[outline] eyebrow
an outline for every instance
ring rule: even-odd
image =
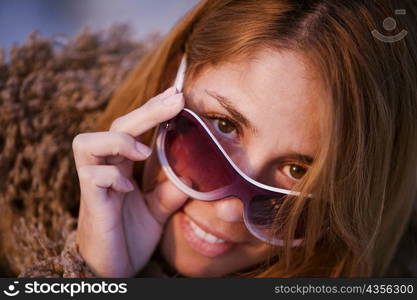
[[[241,123],[255,134],[257,133],[257,130],[255,126],[241,113],[233,106],[232,101],[226,97],[218,94],[215,92],[205,89],[205,92],[210,96],[217,100],[221,106],[223,106],[237,121]]]

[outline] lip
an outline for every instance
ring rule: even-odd
[[[180,222],[183,233],[184,238],[185,238],[192,249],[204,256],[212,258],[222,255],[232,250],[237,244],[232,242],[227,241],[223,243],[209,243],[204,241],[197,237],[190,225],[189,220],[195,221],[190,218],[184,212],[180,212]]]

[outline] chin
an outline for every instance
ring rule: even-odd
[[[159,246],[162,255],[168,264],[185,277],[223,277],[256,264],[259,259],[264,260],[265,247],[242,245],[238,245],[230,251],[224,254],[214,257],[208,257],[197,252],[192,248],[184,236],[184,231],[181,223],[184,213],[180,211],[174,214],[167,223]]]

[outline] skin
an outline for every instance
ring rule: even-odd
[[[73,152],[80,182],[81,200],[77,232],[77,242],[81,256],[97,276],[114,277],[133,276],[145,266],[158,245],[163,256],[169,264],[184,276],[197,277],[216,277],[247,268],[265,260],[271,247],[250,234],[243,223],[241,202],[236,197],[207,202],[191,199],[175,187],[159,168],[155,154],[146,146],[138,142],[142,134],[159,123],[173,117],[185,106],[195,111],[215,130],[220,128],[214,117],[230,118],[240,131],[232,130],[221,136],[222,143],[233,142],[233,147],[226,149],[239,167],[249,176],[264,183],[290,189],[299,179],[292,177],[291,166],[295,165],[307,169],[308,163],[292,154],[296,154],[313,157],[320,145],[319,122],[325,95],[323,86],[312,69],[308,68],[302,57],[294,53],[263,50],[257,53],[255,59],[230,62],[204,68],[192,82],[186,82],[184,93],[175,94],[175,90],[171,89],[151,99],[141,107],[115,120],[109,131],[79,134],[73,141]],[[236,243],[230,251],[214,257],[208,257],[193,249],[184,237],[184,230],[180,221],[186,215],[201,225],[231,239]],[[252,125],[252,129],[233,118],[213,94],[228,97],[229,105],[235,107]],[[144,181],[140,186],[132,177],[133,162],[145,160]]]

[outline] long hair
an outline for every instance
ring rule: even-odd
[[[269,259],[255,268],[238,272],[232,276],[271,277],[300,277],[309,276],[332,277],[354,277],[383,276],[412,217],[417,217],[413,206],[417,192],[417,103],[417,64],[415,20],[417,14],[411,2],[378,0],[337,1],[323,0],[209,0],[201,2],[182,18],[160,44],[141,61],[114,95],[100,119],[97,130],[107,130],[114,119],[138,107],[171,85],[182,54],[187,52],[188,64],[185,86],[206,66],[238,58],[249,58],[262,48],[296,51],[301,54],[324,83],[329,95],[325,102],[325,115],[321,121],[321,148],[309,170],[299,186],[303,195],[313,192],[315,201],[304,201],[301,196],[291,208],[285,232],[285,240],[291,241],[302,210],[308,206],[308,214],[305,221],[306,237],[303,246],[274,248],[277,259]],[[398,29],[408,29],[408,36],[394,43],[386,43],[372,36],[372,30],[381,30],[384,19],[394,15],[394,9],[407,8],[407,15],[396,17]],[[141,178],[143,165],[139,163],[135,165],[135,175]],[[142,136],[144,142],[149,144],[153,129]],[[328,228],[323,236],[319,236],[323,229]]]

